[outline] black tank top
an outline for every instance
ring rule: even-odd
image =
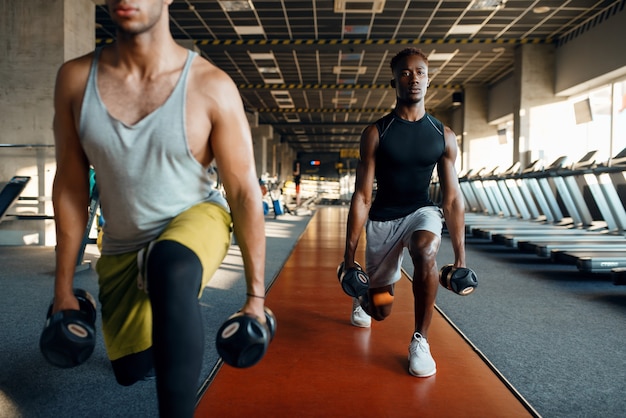
[[[416,122],[412,122],[402,119],[393,112],[380,119],[375,123],[379,133],[379,144],[376,154],[376,165],[375,172],[377,187],[376,194],[369,214],[369,218],[376,221],[382,221],[400,218],[409,214],[421,207],[435,205],[429,198],[429,188],[433,169],[445,151],[444,128],[442,122],[428,114]]]

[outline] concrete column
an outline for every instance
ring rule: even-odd
[[[472,160],[472,156],[470,153],[470,144],[472,140],[483,140],[488,138],[497,137],[497,128],[488,123],[488,91],[487,86],[474,84],[464,85],[463,102],[463,136],[461,149],[463,158],[462,163],[462,168],[467,167]]]
[[[0,0],[0,101],[0,124],[2,131],[1,144],[15,144],[20,147],[2,147],[0,155],[0,181],[8,181],[13,175],[24,175],[33,177],[22,196],[35,198],[33,207],[26,211],[51,214],[50,200],[51,186],[55,171],[52,126],[53,112],[53,92],[57,70],[64,61],[86,53],[95,47],[95,6],[92,0]],[[2,225],[2,229],[14,227],[21,231],[25,225],[30,232],[25,235],[4,233],[3,236],[15,236],[17,241],[11,244],[54,244],[54,234],[47,238],[52,222],[26,221],[20,224]]]
[[[275,171],[279,179],[279,180],[287,182],[293,180],[293,162],[297,159],[296,152],[289,145],[288,143],[280,143],[280,138],[275,139],[274,147],[276,156],[275,164]]]
[[[530,131],[530,111],[532,107],[560,101],[554,94],[555,64],[555,46],[551,44],[524,44],[517,47],[515,51],[514,86],[514,129],[513,160],[521,162],[522,167],[526,167],[536,156],[531,156]]]
[[[257,127],[252,127],[251,130],[253,141],[254,153],[257,175],[260,178],[264,173],[268,172],[268,148],[271,152],[271,145],[267,146],[269,142],[271,144],[273,136],[273,127],[270,125],[261,125]]]

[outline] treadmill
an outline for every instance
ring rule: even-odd
[[[517,247],[526,251],[535,251],[541,256],[548,256],[554,249],[566,250],[595,248],[599,245],[613,245],[612,249],[618,249],[626,246],[626,211],[614,184],[610,180],[609,173],[620,173],[625,180],[626,166],[626,148],[608,164],[600,165],[577,174],[582,177],[590,192],[597,207],[606,223],[607,227],[603,232],[590,235],[584,235],[577,239],[573,240],[561,237],[551,239],[538,237],[532,240],[521,238],[517,240]],[[620,158],[623,153],[625,156]]]
[[[508,202],[501,193],[499,182],[512,175],[516,175],[519,171],[519,163],[515,163],[502,173],[497,174],[498,167],[485,174],[485,167],[475,172],[470,172],[464,177],[459,179],[462,192],[466,202],[466,207],[470,212],[465,212],[465,226],[467,234],[472,235],[474,229],[494,225],[505,225],[518,222],[522,219],[530,220],[531,216],[527,209],[520,213],[508,194]]]
[[[481,231],[484,237],[490,238],[494,241],[513,247],[517,246],[518,238],[526,241],[547,236],[578,236],[582,234],[603,234],[603,225],[594,222],[587,208],[582,195],[578,189],[570,190],[571,185],[564,182],[561,176],[564,171],[572,171],[572,168],[562,168],[567,157],[560,157],[545,170],[538,173],[532,173],[526,176],[525,181],[546,218],[546,224],[522,228],[512,227],[500,229],[493,228],[488,231]],[[597,151],[591,151],[572,166],[577,170],[590,166],[595,162],[594,157]],[[555,191],[557,192],[569,216],[564,216]]]
[[[541,193],[535,188],[531,191],[525,178],[529,173],[544,172],[540,160],[536,160],[523,171],[519,172],[517,163],[500,175],[483,178],[480,185],[475,185],[476,189],[483,191],[483,196],[492,196],[491,201],[496,203],[502,218],[482,219],[477,216],[467,223],[472,222],[468,227],[468,232],[477,237],[491,239],[493,231],[516,230],[543,230],[549,226],[561,228],[570,221],[556,221],[553,214],[542,195],[533,197],[533,193]],[[560,157],[551,167],[560,166],[566,157]],[[539,207],[536,202],[540,203]]]
[[[580,271],[595,273],[605,273],[626,267],[626,211],[617,191],[618,185],[623,187],[626,183],[626,148],[606,164],[597,166],[592,172],[585,175],[585,179],[589,185],[591,192],[596,195],[605,197],[606,203],[605,211],[609,210],[608,214],[622,238],[622,243],[614,242],[589,245],[578,243],[551,249],[551,258],[556,261],[575,263]]]

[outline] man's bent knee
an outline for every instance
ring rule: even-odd
[[[367,294],[366,297],[361,300],[361,304],[364,310],[374,319],[380,322],[390,315],[392,308],[394,299],[393,286],[391,285],[380,288],[370,289]]]
[[[152,347],[147,350],[126,356],[111,362],[115,377],[118,383],[123,386],[129,386],[139,381],[151,379],[155,377],[153,364]]]
[[[409,253],[414,260],[419,259],[434,259],[438,252],[441,242],[441,238],[429,231],[415,231],[412,236],[409,248]]]

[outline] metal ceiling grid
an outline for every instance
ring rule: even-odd
[[[259,123],[273,125],[274,131],[297,150],[337,151],[341,148],[358,148],[358,137],[363,128],[391,109],[395,103],[395,94],[388,84],[391,77],[389,62],[394,53],[407,46],[419,47],[430,57],[431,84],[425,104],[431,112],[445,112],[453,108],[452,96],[469,83],[491,85],[513,72],[515,46],[524,43],[562,42],[603,18],[612,10],[623,10],[625,0],[380,0],[341,1],[351,11],[335,13],[336,0],[247,0],[234,2],[211,0],[175,0],[170,7],[172,33],[176,39],[194,41],[202,55],[227,72],[239,87],[246,110],[258,113]],[[110,42],[116,33],[105,6],[97,6],[95,20],[98,43]],[[255,54],[274,54],[271,60],[255,60]],[[435,54],[450,54],[441,61],[435,58]],[[374,7],[382,7],[380,14],[370,12]],[[369,9],[361,13],[353,8]]]

